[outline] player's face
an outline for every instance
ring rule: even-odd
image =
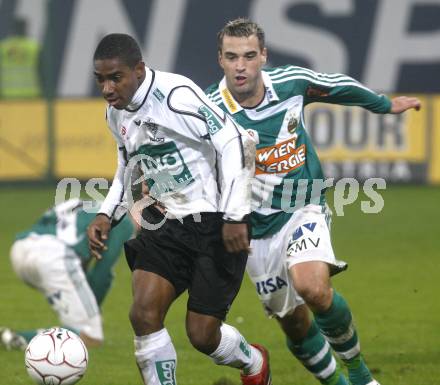
[[[97,84],[105,100],[112,106],[117,109],[124,109],[129,104],[138,88],[145,77],[145,67],[143,62],[138,63],[134,68],[131,68],[118,58],[95,60],[94,65],[95,68],[94,73]]]
[[[222,49],[219,53],[219,63],[224,71],[228,88],[238,100],[252,97],[264,92],[264,85],[262,80],[261,69],[266,62],[267,56],[266,47],[261,51],[258,39],[256,35],[252,35],[248,37],[241,37],[223,36]]]

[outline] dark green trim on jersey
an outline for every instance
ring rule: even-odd
[[[186,88],[192,91],[197,98],[199,99],[202,104],[206,106],[206,105],[203,101],[191,87],[185,85],[183,86],[179,86],[172,89],[169,93],[167,100],[167,104],[169,109],[174,112],[178,114],[186,115],[195,117],[196,118],[201,120],[206,123],[206,117],[201,113],[196,113],[192,111],[179,110],[171,105],[171,98],[173,94],[177,89],[182,88]],[[224,117],[222,120],[224,121]]]
[[[274,234],[278,232],[291,217],[292,213],[281,212],[268,215],[262,215],[252,211],[251,217],[252,233],[252,239],[258,239],[268,235],[269,234]]]

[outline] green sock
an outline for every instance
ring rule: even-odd
[[[24,339],[28,342],[35,336],[38,334],[41,329],[35,329],[37,330],[22,331],[18,331],[15,333],[21,336],[25,338]]]
[[[373,380],[371,373],[368,368],[361,354],[349,360],[342,360],[346,366],[348,370],[350,383],[354,385],[365,385],[369,383],[369,382]]]
[[[292,353],[305,367],[309,371],[319,380],[321,384],[328,385],[348,385],[348,381],[342,372],[340,367],[333,356],[329,345],[321,333],[314,320],[311,325],[306,336],[302,341],[295,343],[286,336],[286,342],[289,349]]]
[[[41,328],[37,329],[24,331],[16,331],[16,334],[21,336],[24,337],[27,342],[28,342],[39,333],[49,328]],[[79,335],[79,331],[76,330],[72,328],[64,326],[61,326],[65,329],[70,330]]]
[[[370,372],[360,354],[360,346],[356,330],[352,320],[352,315],[348,305],[341,295],[334,291],[332,304],[326,312],[315,314],[316,321],[321,331],[326,337],[333,349],[345,364],[348,370],[350,383],[354,385],[365,385],[373,380]]]

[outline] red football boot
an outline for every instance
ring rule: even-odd
[[[267,350],[263,346],[256,344],[250,344],[261,352],[263,358],[263,362],[261,370],[258,374],[252,375],[247,375],[241,374],[241,381],[243,385],[272,385],[271,376],[269,361],[269,354]]]

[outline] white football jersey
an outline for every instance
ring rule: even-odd
[[[201,89],[189,79],[180,75],[156,71],[146,68],[146,78],[135,94],[129,106],[122,111],[109,106],[107,110],[107,122],[118,146],[118,166],[112,185],[100,211],[111,217],[120,205],[129,185],[127,176],[135,165],[141,166],[151,195],[165,207],[170,215],[179,218],[199,212],[223,212],[226,220],[241,221],[245,215],[250,214],[250,180],[254,172],[255,144],[245,131],[218,107],[210,101]]]

